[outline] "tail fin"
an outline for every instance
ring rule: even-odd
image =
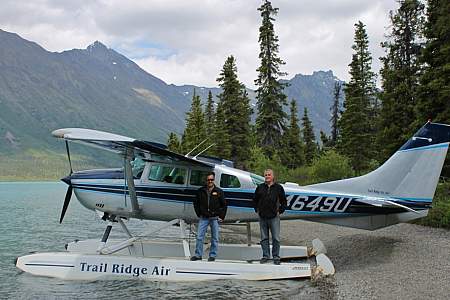
[[[337,193],[352,194],[359,196],[365,196],[381,198],[392,198],[410,201],[419,202],[431,203],[434,195],[450,142],[450,125],[434,123],[428,122],[392,156],[381,166],[377,169],[365,175],[357,177],[341,180],[311,185],[308,188]]]

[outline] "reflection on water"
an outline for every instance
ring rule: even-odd
[[[254,282],[250,281],[222,280],[196,283],[188,282],[155,282],[138,280],[81,282],[77,281],[65,281],[52,278],[36,277],[19,271],[14,265],[15,258],[33,251],[43,252],[48,251],[63,251],[65,243],[78,239],[100,238],[105,228],[105,222],[101,221],[95,213],[84,208],[73,198],[62,225],[58,223],[59,217],[67,186],[62,183],[26,183],[0,183],[0,220],[2,220],[2,233],[0,237],[0,298],[19,299],[69,299],[84,298],[105,299],[129,297],[133,299],[166,298],[176,299],[197,298],[233,299],[238,298],[331,298],[330,290],[306,280],[285,280]],[[127,225],[132,233],[142,233],[158,223],[149,221],[130,220]],[[112,229],[111,238],[123,237],[123,232]],[[173,228],[173,235],[178,234],[178,228]]]

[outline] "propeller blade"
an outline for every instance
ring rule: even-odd
[[[68,175],[72,175],[73,171],[72,166],[70,154],[68,143],[67,139],[66,141],[65,139],[65,144],[68,158],[70,169],[70,174]]]
[[[73,191],[72,185],[69,184],[68,190],[67,190],[66,194],[65,199],[62,210],[59,223],[63,223],[62,222],[63,219],[69,204],[72,194],[72,189]]]

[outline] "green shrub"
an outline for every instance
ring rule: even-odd
[[[272,169],[274,171],[275,175],[277,181],[282,182],[286,181],[287,175],[287,168],[282,164],[280,159],[278,155],[276,154],[270,159],[264,155],[263,150],[258,147],[253,147],[250,152],[250,158],[247,163],[248,163],[248,167],[250,172],[263,176],[264,170],[268,169]]]
[[[311,166],[310,176],[312,181],[317,182],[322,182],[342,179],[347,178],[354,176],[354,172],[352,168],[349,160],[346,156],[339,154],[333,150],[329,150],[322,153],[322,155],[314,160]]]
[[[433,207],[429,211],[428,216],[414,222],[418,224],[423,225],[435,227],[446,228],[450,229],[450,183],[440,183],[437,188],[435,196],[433,200]]]

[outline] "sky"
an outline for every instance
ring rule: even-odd
[[[2,0],[0,15],[0,29],[18,34],[23,38],[37,43],[48,51],[59,52],[76,48],[83,49],[97,40],[129,58],[146,71],[168,83],[177,85],[190,84],[209,87],[217,86],[216,80],[227,57],[233,55],[236,60],[239,80],[252,89],[260,62],[258,38],[261,21],[260,12],[256,10],[261,4],[262,0],[190,0],[186,1],[160,0],[36,0],[27,1]],[[283,79],[289,79],[300,73],[306,75],[319,70],[331,70],[341,80],[349,80],[349,65],[353,52],[352,47],[356,22],[361,21],[365,24],[369,40],[369,46],[373,59],[373,70],[377,73],[380,67],[379,57],[385,55],[379,43],[385,40],[389,25],[389,12],[398,8],[396,0],[272,0],[272,7],[280,8],[274,22],[275,32],[279,39],[279,55],[286,63],[280,70],[289,73]]]

